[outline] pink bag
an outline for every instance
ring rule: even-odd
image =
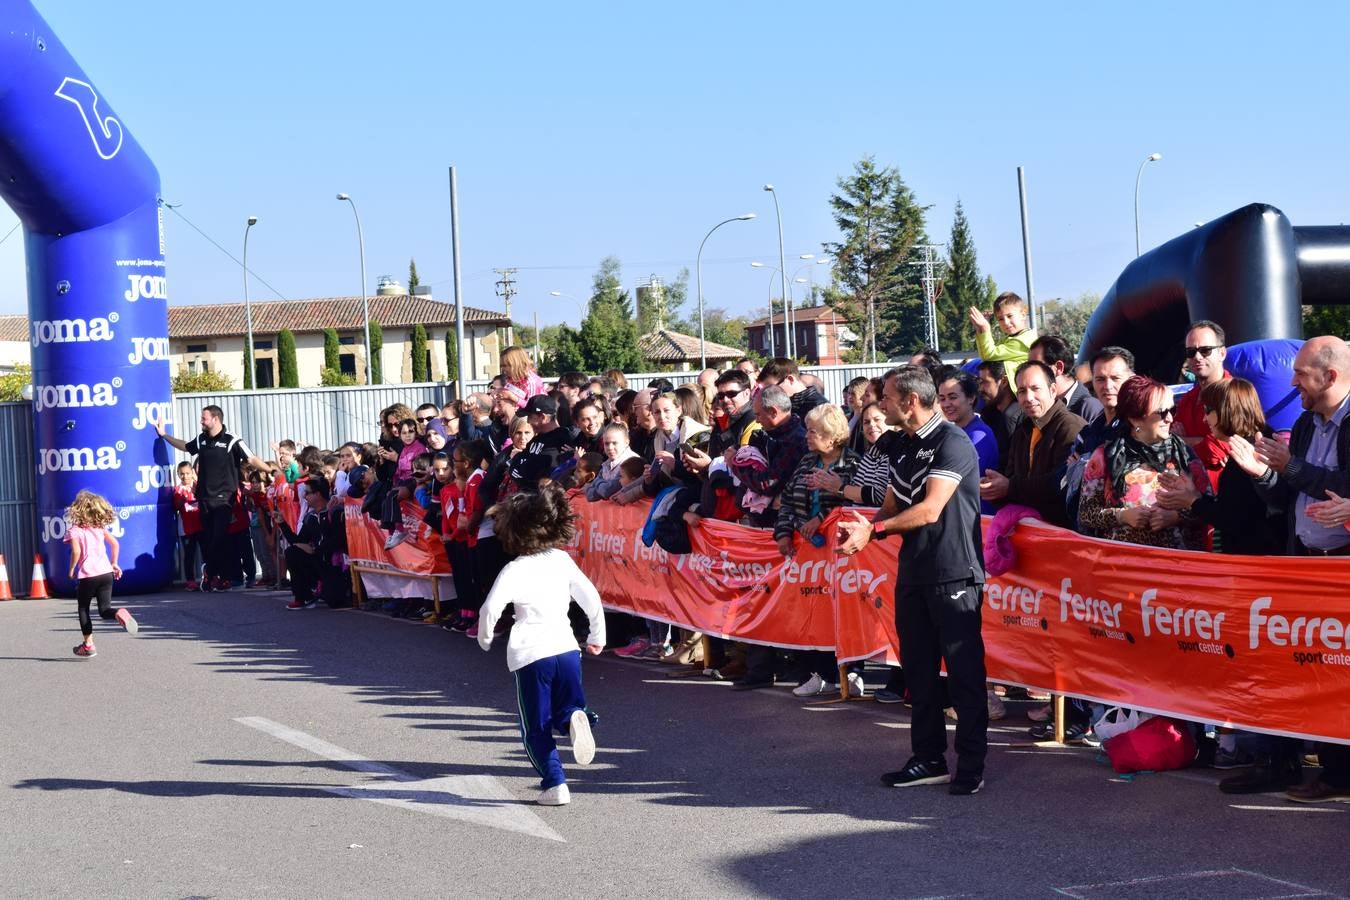
[[[1197,749],[1190,727],[1185,724],[1163,716],[1157,716],[1146,721],[1136,727],[1105,742],[1104,746],[1115,772],[1121,774],[1143,771],[1164,771],[1184,768],[1194,761]]]

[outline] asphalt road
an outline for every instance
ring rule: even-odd
[[[975,797],[950,797],[943,788],[886,789],[877,777],[908,757],[908,719],[901,705],[808,706],[781,689],[743,694],[704,679],[668,679],[664,667],[603,658],[585,663],[588,699],[601,716],[596,764],[569,771],[574,803],[561,809],[536,807],[537,782],[520,745],[513,687],[500,646],[486,655],[464,637],[367,613],[285,610],[282,594],[161,595],[126,600],[143,625],[139,638],[97,623],[98,658],[83,661],[70,654],[78,636],[73,600],[0,602],[0,897],[514,897],[663,894],[693,897],[934,897],[943,896],[1220,897],[1331,896],[1350,893],[1350,865],[1344,851],[1350,805],[1298,806],[1273,795],[1234,799],[1217,793],[1214,772],[1185,772],[1118,780],[1094,751],[1017,747],[1027,723],[1018,715],[995,724],[986,790]]]

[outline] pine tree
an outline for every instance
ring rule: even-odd
[[[861,357],[871,359],[870,346],[874,338],[879,360],[898,352],[911,352],[923,344],[925,331],[919,268],[911,265],[915,245],[925,243],[924,217],[928,207],[921,207],[894,167],[878,168],[871,155],[856,163],[852,175],[837,180],[839,191],[829,199],[841,240],[823,245],[834,259],[833,272],[835,282],[823,292],[826,298],[848,321],[851,329],[861,335]],[[874,336],[871,321],[877,322]]]
[[[298,369],[294,334],[289,329],[284,329],[279,332],[277,343],[279,378],[280,388],[299,388]]]
[[[414,325],[411,337],[411,370],[413,383],[422,383],[429,380],[427,360],[427,334],[424,324],[418,323]]]
[[[377,321],[371,320],[369,324],[369,338],[371,358],[370,362],[372,383],[377,385],[383,383],[382,365],[381,361],[383,340],[382,329]]]
[[[968,310],[972,307],[983,310],[986,301],[987,287],[985,280],[979,275],[976,252],[962,204],[957,200],[948,248],[948,266],[943,294],[938,298],[938,320],[940,345],[945,351],[973,347],[973,332],[968,323]]]
[[[584,366],[579,371],[602,372],[612,367],[634,372],[642,366],[643,360],[638,347],[638,331],[632,308],[622,287],[620,262],[616,257],[605,257],[593,280],[593,290],[588,313],[581,325],[579,343]]]
[[[340,371],[340,341],[336,329],[327,328],[323,330],[324,348],[324,367],[336,371]]]

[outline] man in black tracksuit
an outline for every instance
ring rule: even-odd
[[[888,423],[901,426],[902,433],[892,448],[891,487],[879,513],[872,522],[855,512],[839,521],[842,554],[856,553],[874,537],[902,533],[895,599],[897,632],[913,709],[911,729],[912,757],[901,770],[881,776],[890,788],[950,782],[950,794],[969,795],[982,789],[988,724],[981,611],[984,579],[978,457],[966,433],[933,408],[937,391],[926,368],[905,364],[887,375],[882,403]],[[948,691],[958,715],[955,742],[957,767],[954,779],[949,772],[940,665],[946,661]]]
[[[241,484],[241,466],[246,463],[265,470],[265,464],[253,454],[242,440],[225,432],[223,426],[223,412],[219,406],[209,405],[203,409],[200,421],[202,432],[192,440],[186,441],[166,433],[162,418],[155,426],[157,434],[172,446],[195,457],[198,479],[196,495],[200,506],[203,532],[202,540],[209,581],[203,581],[202,589],[220,592],[229,590],[232,582],[242,580],[238,555],[232,552],[234,543],[229,534],[235,499]]]

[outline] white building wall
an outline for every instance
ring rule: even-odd
[[[31,344],[27,341],[0,341],[0,369],[12,369],[20,365],[29,365],[31,361]]]

